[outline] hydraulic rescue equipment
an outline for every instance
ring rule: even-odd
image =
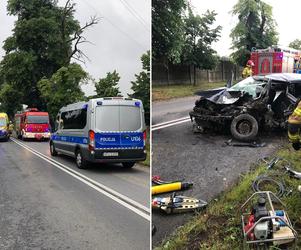
[[[152,195],[163,193],[176,191],[189,189],[189,188],[193,186],[193,183],[189,182],[175,181],[176,182],[162,181],[159,176],[153,176],[152,178],[152,182],[157,185],[153,186],[152,187]]]
[[[268,249],[269,246],[284,246],[286,247],[295,243],[296,243],[297,233],[293,228],[289,218],[286,212],[282,209],[275,210],[273,205],[273,201],[276,202],[284,207],[284,205],[278,197],[273,193],[269,191],[263,191],[261,192],[256,192],[241,206],[242,214],[242,227],[244,239],[244,246],[249,245],[262,249]],[[257,198],[257,202],[254,206],[254,198]],[[249,213],[246,212],[247,208],[251,209]]]
[[[174,213],[178,213],[192,211],[202,208],[206,207],[208,203],[202,200],[184,196],[178,196],[174,193],[169,197],[157,197],[152,200],[152,208],[162,209],[161,210],[168,214]]]

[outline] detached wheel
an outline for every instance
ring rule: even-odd
[[[235,139],[242,141],[247,141],[254,140],[256,137],[258,133],[258,123],[256,119],[252,116],[248,114],[242,114],[234,118],[231,124],[231,133]]]
[[[122,164],[124,168],[128,168],[128,169],[133,167],[135,164],[135,162],[123,162]]]
[[[50,152],[51,156],[57,156],[58,154],[53,143],[51,141],[50,146]]]
[[[81,151],[79,150],[77,150],[75,155],[76,159],[76,164],[79,169],[84,169],[88,167],[88,161],[85,159],[84,158]]]

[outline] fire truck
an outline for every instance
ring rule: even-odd
[[[32,139],[39,139],[37,140],[47,139],[47,141],[50,137],[50,129],[49,116],[47,112],[40,112],[38,109],[34,108],[29,108],[29,109],[22,111],[18,111],[15,115],[15,131],[18,138],[23,140],[31,138]]]
[[[252,67],[253,75],[263,75],[273,73],[301,73],[301,68],[300,59],[301,51],[290,48],[281,47],[277,46],[272,46],[266,49],[254,49],[251,53],[250,59],[256,64]]]

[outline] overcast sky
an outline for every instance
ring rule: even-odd
[[[112,72],[115,68],[121,76],[120,85],[120,89],[123,95],[130,92],[131,85],[130,81],[135,79],[134,75],[142,70],[140,58],[143,53],[150,49],[150,17],[151,13],[150,6],[150,0],[104,0],[100,1],[84,0],[73,0],[77,5],[76,7],[77,11],[75,16],[83,25],[92,16],[96,15],[101,18],[100,22],[85,32],[85,37],[94,44],[84,44],[81,48],[85,53],[89,57],[90,61],[86,61],[86,65],[83,65],[84,69],[96,79],[105,76],[106,72]],[[15,18],[7,15],[6,10],[6,0],[0,0],[0,41],[1,45],[0,54],[0,59],[4,54],[2,48],[3,42],[11,33]],[[82,87],[88,95],[93,94],[93,89],[90,85]],[[59,5],[64,5],[65,0],[59,0]]]
[[[263,1],[269,4],[273,7],[273,15],[278,25],[277,29],[279,33],[279,45],[286,46],[295,39],[301,39],[300,19],[301,1],[299,0],[265,0]],[[220,56],[227,56],[231,53],[230,49],[231,45],[231,40],[229,36],[231,30],[235,25],[237,21],[237,16],[232,16],[230,13],[233,7],[239,0],[229,0],[225,1],[217,0],[212,0],[208,1],[202,0],[189,0],[194,7],[194,11],[200,14],[205,13],[207,9],[211,10],[215,10],[218,14],[216,18],[216,25],[221,25],[223,29],[222,30],[220,40],[212,47],[217,51]]]

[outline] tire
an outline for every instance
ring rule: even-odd
[[[22,131],[21,134],[21,140],[24,141],[27,139],[24,137]]]
[[[123,162],[122,164],[124,168],[130,169],[131,168],[135,165],[135,162]]]
[[[50,152],[51,156],[57,156],[58,154],[56,150],[55,151],[55,147],[53,143],[51,141],[50,146]]]
[[[86,169],[88,166],[88,161],[85,159],[84,158],[80,149],[78,149],[75,154],[76,160],[76,164],[79,169]]]
[[[255,139],[258,133],[258,123],[256,119],[252,116],[248,114],[241,114],[234,118],[231,123],[231,133],[235,139],[242,141],[250,141]]]

